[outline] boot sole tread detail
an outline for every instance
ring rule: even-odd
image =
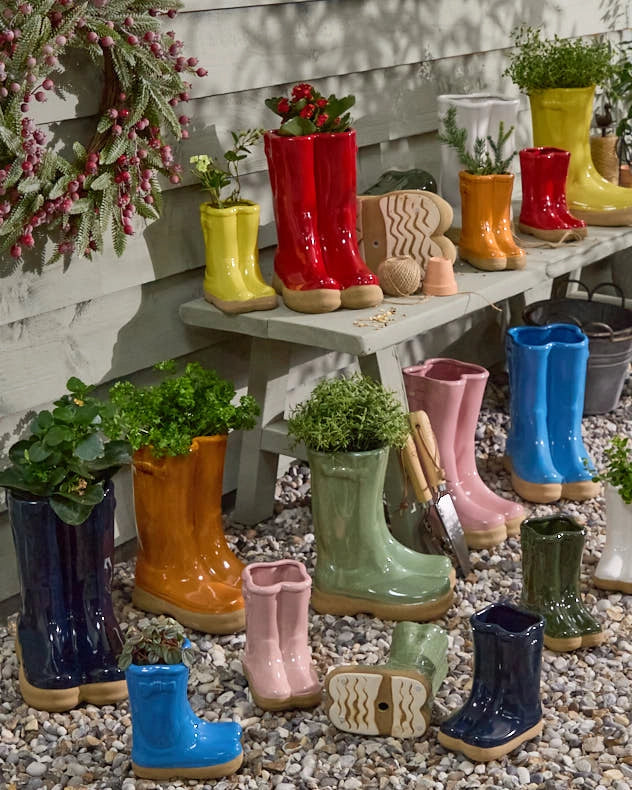
[[[356,598],[340,594],[323,592],[314,587],[312,591],[311,605],[317,613],[344,616],[352,616],[363,613],[367,613],[381,619],[421,621],[436,619],[443,615],[452,604],[454,596],[452,589],[439,598],[426,603],[410,604],[389,604],[368,599]]]
[[[155,614],[163,614],[171,616],[184,626],[191,629],[211,634],[233,634],[245,629],[245,609],[239,609],[234,612],[216,614],[197,612],[184,609],[135,585],[132,595],[132,603],[137,609]]]
[[[440,730],[438,734],[438,739],[442,746],[450,750],[457,751],[462,753],[471,760],[478,762],[488,762],[499,759],[510,752],[523,743],[536,737],[540,736],[543,730],[544,723],[541,719],[537,724],[527,730],[504,744],[498,746],[486,748],[475,746],[464,741],[445,734]]]
[[[243,760],[243,754],[241,754],[229,762],[210,766],[173,768],[156,768],[141,766],[132,761],[132,769],[135,775],[141,778],[160,780],[167,780],[180,778],[203,779],[209,779],[225,777],[234,773],[241,767]]]
[[[330,672],[325,681],[328,694],[327,711],[332,724],[343,731],[367,736],[376,735],[388,735],[399,738],[420,737],[426,732],[430,719],[431,684],[427,678],[418,672],[399,671],[387,668],[376,668],[348,666],[337,668]]]

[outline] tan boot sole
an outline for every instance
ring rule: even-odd
[[[343,731],[366,736],[377,735],[388,735],[399,738],[419,737],[425,734],[430,721],[431,684],[421,673],[412,671],[399,671],[383,667],[343,666],[335,669],[327,675],[325,682],[328,695],[327,712],[332,724]]]
[[[506,268],[508,270],[522,270],[526,267],[527,259],[527,255],[507,256],[506,261],[507,261]]]
[[[259,297],[253,297],[253,299],[228,301],[222,300],[205,291],[204,296],[205,300],[212,304],[224,313],[233,314],[238,314],[256,311],[260,311],[273,309],[277,307],[278,303],[276,295],[271,295]]]
[[[587,228],[550,229],[542,229],[533,227],[520,223],[518,226],[521,232],[528,234],[548,242],[559,242],[563,239],[569,242],[586,238],[587,234]]]
[[[132,761],[132,769],[135,775],[141,778],[164,781],[181,778],[200,779],[209,779],[225,777],[234,773],[241,767],[243,760],[243,754],[240,754],[231,761],[224,763],[211,766],[206,766],[190,768],[153,768],[140,766]]]
[[[632,206],[611,211],[583,210],[568,206],[573,216],[584,221],[588,225],[607,227],[626,226],[632,225]]]
[[[382,303],[384,296],[380,285],[365,285],[361,286],[353,286],[342,290],[340,293],[341,307],[349,309],[372,308]]]
[[[508,533],[505,522],[492,529],[484,530],[464,530],[464,534],[467,545],[470,548],[477,549],[492,548],[500,544],[506,540]]]
[[[325,593],[314,587],[312,588],[311,606],[320,614],[330,614],[342,616],[346,615],[353,616],[364,612],[380,619],[388,619],[398,621],[407,620],[415,622],[422,622],[439,618],[447,611],[452,604],[454,596],[452,588],[439,599],[427,603],[413,604],[388,604],[373,600],[350,597],[340,594]]]
[[[604,633],[600,631],[595,633],[565,638],[556,638],[544,635],[544,645],[551,650],[558,652],[568,652],[583,648],[595,647],[601,645],[605,639]]]
[[[600,578],[594,575],[593,580],[594,585],[600,589],[623,592],[625,594],[632,594],[632,582],[627,582]]]
[[[563,498],[575,501],[582,501],[596,497],[601,493],[601,487],[600,483],[588,480],[562,484],[561,496]]]
[[[459,246],[459,255],[460,259],[469,263],[473,266],[481,270],[488,271],[499,271],[507,269],[507,260],[505,257],[489,258],[480,258],[470,254]]]
[[[284,698],[269,698],[259,695],[255,690],[249,673],[245,666],[243,666],[244,674],[248,682],[250,692],[256,705],[263,710],[272,711],[282,711],[298,709],[312,708],[320,704],[322,700],[322,689],[308,695],[297,695]]]
[[[297,312],[312,314],[326,313],[334,311],[341,307],[341,290],[319,289],[300,291],[286,288],[278,276],[274,273],[272,284],[277,293],[281,294],[283,301],[287,307]]]
[[[520,535],[520,530],[522,522],[528,517],[526,511],[523,516],[509,519],[506,519],[506,528],[508,537],[512,537]]]
[[[542,720],[528,730],[502,745],[496,747],[484,748],[473,746],[461,740],[446,735],[439,730],[438,739],[442,746],[453,751],[459,751],[472,760],[476,762],[486,762],[497,760],[512,751],[518,746],[527,741],[541,735],[543,728],[543,722]]]
[[[197,612],[185,609],[135,586],[132,596],[132,601],[135,607],[141,610],[155,614],[163,614],[171,616],[184,626],[194,630],[212,634],[233,634],[245,629],[245,609],[240,609],[233,612],[218,614],[212,614]]]
[[[503,459],[503,464],[506,470],[511,473],[512,488],[517,494],[527,501],[541,504],[545,504],[557,501],[562,497],[562,484],[553,483],[551,484],[538,484],[523,480],[514,472],[510,457],[505,455]]]

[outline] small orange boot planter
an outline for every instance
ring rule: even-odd
[[[514,178],[512,173],[493,174],[493,204],[492,208],[493,218],[493,229],[497,242],[507,261],[506,268],[510,270],[519,270],[525,268],[526,262],[526,252],[517,245],[514,239],[511,223],[510,209]]]
[[[462,170],[459,177],[462,206],[462,230],[458,246],[459,257],[477,268],[487,271],[503,270],[507,268],[507,254],[501,246],[495,232],[495,219],[494,215],[495,177],[491,175],[474,175]]]

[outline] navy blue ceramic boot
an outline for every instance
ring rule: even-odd
[[[22,695],[28,706],[52,712],[68,710],[79,703],[81,676],[74,644],[75,640],[74,626],[66,604],[57,534],[59,520],[46,499],[21,499],[9,491],[6,497],[16,553],[21,594],[21,607],[17,629],[16,646],[19,662],[19,682]]]
[[[438,737],[441,744],[451,750],[460,751],[473,761],[484,762],[498,759],[524,742],[541,734],[543,727],[540,699],[540,675],[544,625],[542,618],[504,603],[490,605],[470,618],[474,642],[474,675],[471,693],[463,708],[442,723]]]
[[[572,325],[561,325],[552,335],[553,344],[549,358],[548,405],[547,417],[549,438],[552,459],[557,470],[562,476],[562,498],[580,501],[598,496],[601,484],[592,480],[595,470],[582,439],[582,425],[587,363],[589,352],[588,338],[579,327]]]
[[[80,699],[98,705],[110,704],[128,697],[124,672],[118,668],[117,660],[122,648],[122,639],[118,623],[114,614],[111,597],[111,586],[114,552],[114,513],[115,505],[114,484],[110,481],[105,486],[104,500],[95,507],[86,521],[75,527],[58,522],[58,537],[64,573],[64,585],[68,609],[72,614],[75,631],[75,644],[81,675]]]
[[[206,722],[195,715],[187,700],[188,669],[183,663],[173,665],[129,666],[126,672],[132,721],[132,769],[137,776],[155,780],[165,780],[179,778],[194,778],[203,779],[227,776],[237,771],[243,761],[240,724],[229,722]]]

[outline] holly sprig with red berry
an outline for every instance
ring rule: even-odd
[[[206,70],[197,66],[197,59],[182,55],[183,43],[161,26],[163,18],[172,19],[181,5],[174,0],[7,0],[0,15],[0,251],[20,260],[39,238],[51,238],[56,242],[52,261],[73,254],[90,258],[94,252],[102,252],[105,233],[112,233],[114,251],[121,256],[128,236],[134,235],[136,219],[155,220],[161,213],[161,192],[158,176],[162,175],[178,184],[182,167],[175,163],[170,141],[187,137],[189,118],[175,108],[189,100],[190,83],[185,80],[186,75],[205,76]],[[90,142],[73,144],[74,160],[58,153],[30,115],[34,102],[45,102],[52,91],[64,96],[56,79],[61,70],[60,57],[75,48],[84,49],[104,73],[97,127]]]
[[[278,131],[280,135],[297,136],[326,132],[343,132],[350,128],[352,120],[348,110],[355,104],[355,96],[351,95],[339,98],[332,94],[328,97],[323,97],[312,85],[305,83],[299,83],[293,87],[289,98],[283,97],[272,97],[265,100],[266,106],[281,117],[282,121]]]

